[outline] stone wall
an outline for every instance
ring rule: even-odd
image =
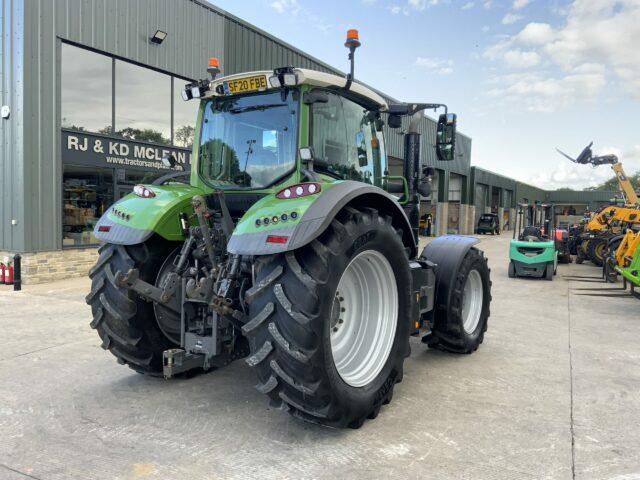
[[[22,283],[26,285],[56,281],[68,278],[86,276],[89,270],[94,264],[98,257],[97,248],[84,248],[82,249],[70,249],[32,253],[25,253],[21,254],[21,263]],[[0,262],[4,262],[4,258],[8,256],[13,261],[14,252],[0,251]]]

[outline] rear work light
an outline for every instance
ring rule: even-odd
[[[315,194],[319,193],[321,190],[321,185],[318,183],[300,183],[288,187],[276,193],[276,197],[282,199],[286,199],[297,198]]]
[[[137,195],[138,196],[145,198],[152,198],[156,196],[155,192],[151,189],[146,187],[143,185],[136,185],[133,189],[133,193]]]

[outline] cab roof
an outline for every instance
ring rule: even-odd
[[[309,69],[293,68],[298,77],[298,85],[305,84],[327,88],[341,88],[345,86],[347,81],[345,77]],[[350,92],[365,99],[378,107],[378,109],[384,111],[388,109],[388,105],[385,99],[373,90],[354,80],[351,85],[349,91]],[[264,75],[268,78],[274,74],[273,70],[262,70],[258,71],[246,72],[217,78],[210,83],[210,89],[204,97],[224,96],[216,92],[216,87],[223,84],[224,81],[259,75]],[[273,89],[268,85],[266,90]]]

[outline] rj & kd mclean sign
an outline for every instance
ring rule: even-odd
[[[176,170],[189,169],[191,161],[191,150],[183,148],[167,146],[127,139],[67,130],[62,130],[62,158],[65,163],[84,164],[101,167],[110,167],[164,170],[172,170],[162,163],[162,157],[167,154],[172,154],[176,160]]]

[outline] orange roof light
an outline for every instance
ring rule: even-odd
[[[216,75],[221,71],[219,62],[218,58],[214,57],[210,57],[208,61],[208,65],[207,70],[210,75],[211,75],[212,79],[215,79]]]
[[[357,29],[349,29],[347,32],[347,38],[345,44],[346,47],[359,47],[361,44],[359,40],[359,34]]]

